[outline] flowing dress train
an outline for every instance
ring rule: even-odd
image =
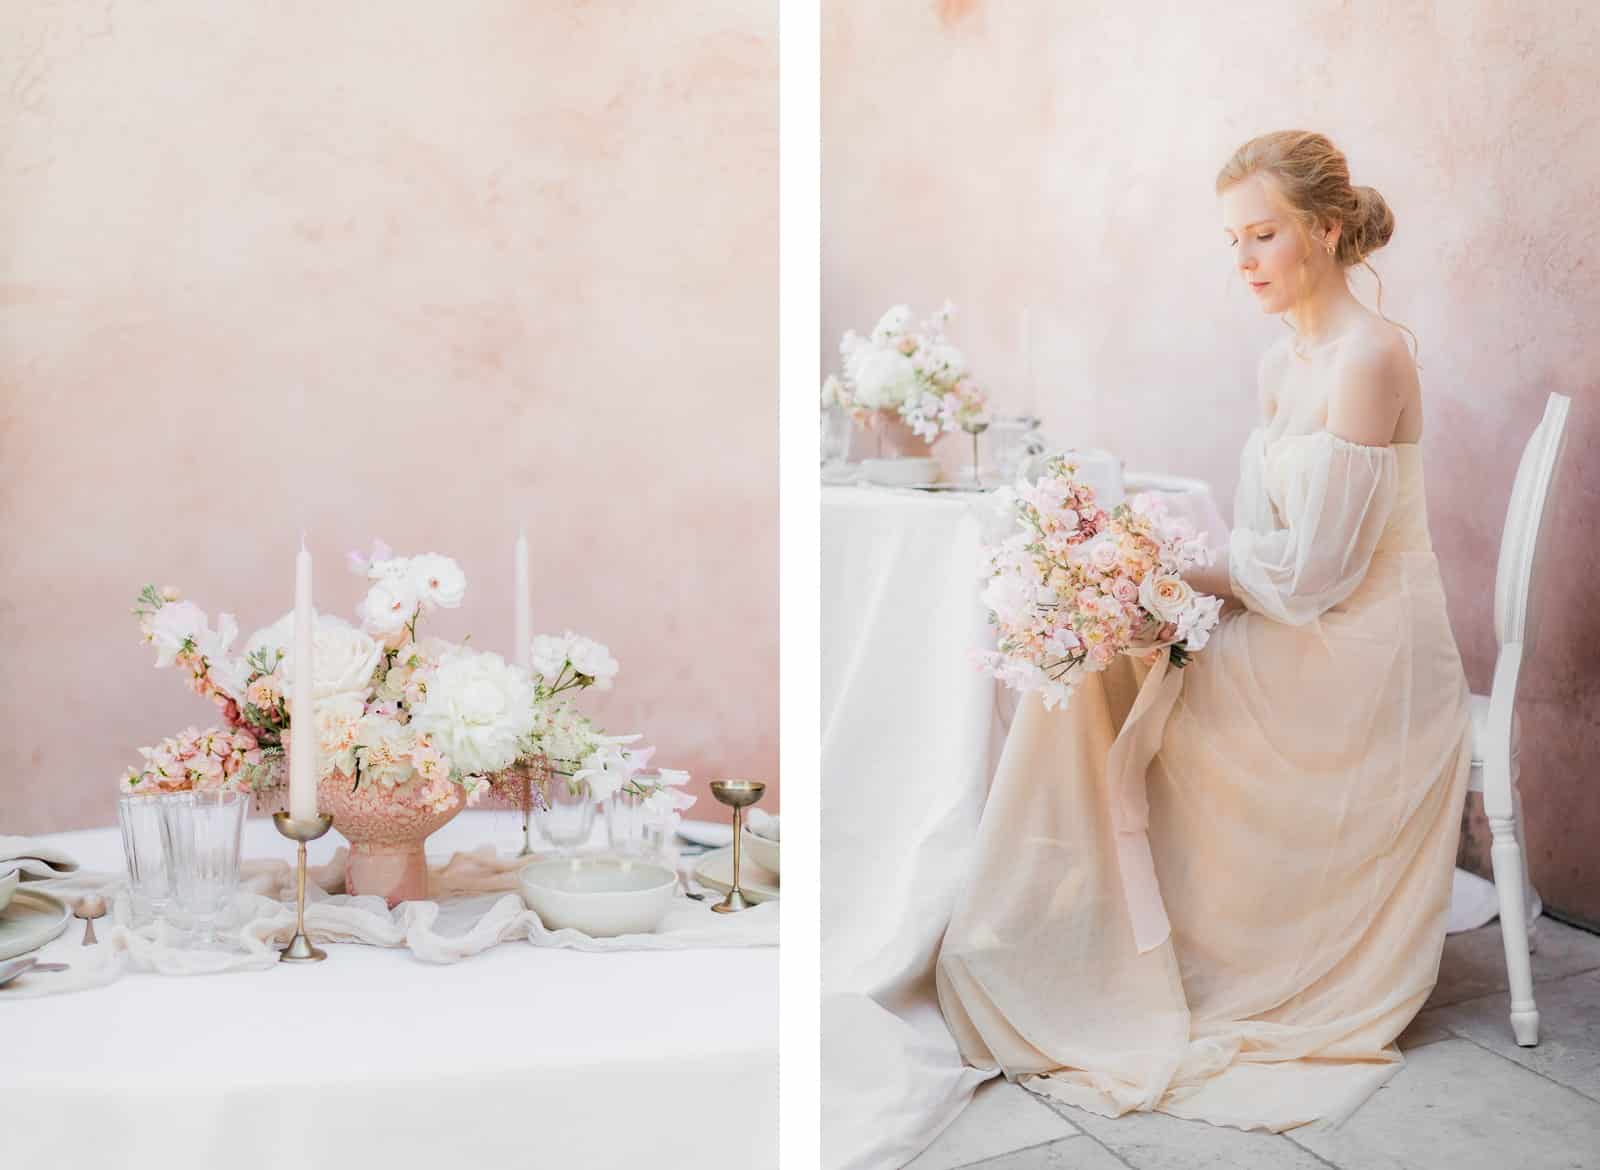
[[[1246,609],[1226,613],[1206,646],[1184,670],[1128,657],[1081,683],[1067,707],[1048,712],[1034,695],[1019,707],[984,812],[972,875],[945,936],[936,971],[941,1008],[967,1062],[1027,1080],[1029,1088],[1108,1116],[1147,1109],[1239,1128],[1277,1130],[1348,1115],[1402,1065],[1394,1040],[1425,1002],[1437,978],[1471,752],[1470,699],[1427,526],[1420,447],[1359,445],[1321,429],[1270,440],[1259,426],[1244,446],[1228,556],[1231,582]]]

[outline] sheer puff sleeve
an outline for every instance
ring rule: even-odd
[[[1252,472],[1241,477],[1240,524],[1230,532],[1228,566],[1232,588],[1245,607],[1289,625],[1307,625],[1352,593],[1363,578],[1396,501],[1399,480],[1397,457],[1392,447],[1359,444],[1324,430],[1280,439],[1276,445],[1293,444],[1293,450],[1274,449],[1262,460],[1260,444],[1250,444],[1256,456]],[[1275,472],[1282,472],[1280,523],[1262,524],[1260,518],[1271,513],[1263,481]]]

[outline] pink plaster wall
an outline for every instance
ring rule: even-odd
[[[175,582],[208,610],[232,609],[248,632],[290,607],[296,533],[308,529],[322,606],[349,615],[361,592],[341,554],[378,533],[399,549],[453,554],[469,575],[468,602],[435,628],[511,652],[511,544],[522,521],[534,546],[534,628],[576,628],[608,643],[623,666],[617,689],[589,706],[608,728],[645,731],[661,761],[696,773],[777,778],[776,308],[776,24],[773,4],[712,0],[675,12],[647,3],[213,4],[195,0],[72,6],[20,0],[0,7],[0,555],[0,831],[43,831],[110,822],[115,778],[139,746],[213,715],[138,643],[129,607],[142,582]],[[720,815],[707,794],[693,815]]]
[[[1600,568],[1592,531],[1600,489],[1594,397],[1600,388],[1600,242],[1599,14],[1585,6],[1551,3],[1244,3],[1225,5],[888,0],[868,6],[833,0],[825,6],[823,46],[823,363],[833,370],[843,329],[865,330],[896,300],[929,310],[947,295],[958,305],[951,336],[995,387],[1000,410],[1037,409],[1057,442],[1112,447],[1133,468],[1205,476],[1230,516],[1241,440],[1256,420],[1255,358],[1286,327],[1259,313],[1231,270],[1212,191],[1215,173],[1236,145],[1264,130],[1307,127],[1328,133],[1349,155],[1355,182],[1378,187],[1398,216],[1395,238],[1374,260],[1385,284],[1383,308],[1420,337],[1431,527],[1448,586],[1450,613],[1474,689],[1487,692],[1496,650],[1492,626],[1493,573],[1515,462],[1551,391],[1573,396],[1567,475],[1555,524],[1556,553],[1540,600],[1552,611],[1520,695],[1524,787],[1533,878],[1549,906],[1600,923],[1599,629],[1587,587]],[[1464,854],[1487,873],[1477,798],[1472,798]],[[1023,310],[1030,309],[1035,388],[1027,389]],[[1372,303],[1370,276],[1356,287]]]

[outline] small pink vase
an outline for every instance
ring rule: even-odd
[[[461,787],[451,784],[451,803],[442,811],[412,801],[400,791],[372,782],[352,792],[352,779],[336,771],[320,780],[318,787],[318,809],[333,816],[333,825],[350,843],[344,886],[349,895],[381,895],[391,908],[403,901],[422,900],[428,896],[428,878],[424,844],[427,837],[454,818],[466,804]]]

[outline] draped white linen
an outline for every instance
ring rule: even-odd
[[[589,953],[548,937],[529,946],[528,931],[459,963],[426,962],[399,949],[416,930],[450,943],[449,911],[422,924],[398,908],[398,938],[386,946],[335,946],[324,963],[179,978],[133,974],[82,993],[13,1000],[0,990],[0,1031],[10,1058],[0,1064],[0,1143],[14,1164],[73,1168],[227,1165],[234,1170],[275,1167],[572,1165],[589,1167],[777,1165],[777,947],[737,945]],[[513,849],[521,827],[515,815],[467,812],[429,839],[431,858],[494,841]],[[89,871],[120,867],[122,853],[115,829],[46,837]],[[266,821],[246,825],[245,856],[288,858],[293,849]],[[78,965],[89,961],[74,926],[49,955]],[[336,847],[333,833],[310,846],[314,861],[327,862]]]

